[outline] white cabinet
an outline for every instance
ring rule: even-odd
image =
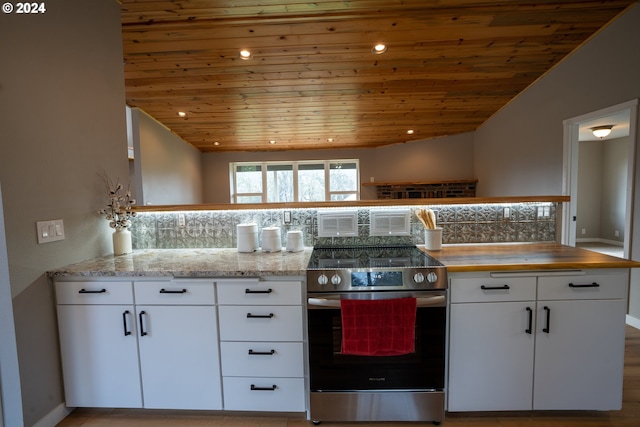
[[[176,280],[172,282],[134,282],[137,318],[140,332],[138,336],[144,408],[165,409],[222,409],[221,384],[219,365],[217,324],[214,287],[213,282],[184,280]]]
[[[179,280],[129,281],[56,282],[60,340],[67,407],[118,407],[178,409],[222,409],[214,281]]]
[[[539,277],[538,282],[538,323],[537,327],[534,378],[534,409],[543,410],[569,409],[580,410],[619,410],[622,403],[627,278],[626,274],[551,277]]]
[[[121,282],[80,282],[56,283],[57,308],[61,354],[66,401],[68,407],[107,407],[138,408],[142,406],[142,398],[138,363],[137,334],[132,285],[131,280]]]
[[[450,334],[450,361],[448,389],[448,411],[494,411],[531,409],[533,386],[534,337],[533,333],[536,286],[536,277],[501,279],[481,278],[451,279]]]
[[[224,410],[301,412],[305,410],[304,355],[303,336],[304,313],[302,303],[302,281],[259,281],[255,279],[229,279],[217,281],[217,288],[219,309],[221,361],[224,393]]]
[[[592,272],[532,272],[497,274],[451,274],[451,294],[448,402],[448,411],[547,410],[612,410],[621,408],[626,304],[627,270],[596,270]]]

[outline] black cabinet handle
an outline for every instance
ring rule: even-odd
[[[258,352],[251,349],[249,349],[248,352],[249,355],[273,355],[275,352],[275,350],[273,349],[269,351],[265,352]]]
[[[507,284],[500,286],[491,286],[481,285],[481,289],[484,290],[508,290],[510,289],[509,285],[505,285]]]
[[[528,328],[524,331],[528,334],[532,334],[532,327],[533,315],[533,311],[530,307],[526,307],[526,311],[528,312]]]
[[[600,287],[600,285],[598,283],[594,282],[590,284],[577,284],[569,283],[568,286],[572,288],[585,288]]]
[[[125,311],[124,311],[122,315],[123,319],[124,336],[127,336],[131,335],[131,331],[129,329],[128,331],[127,322],[127,316],[131,313],[127,310]]]
[[[542,332],[549,333],[550,331],[550,308],[546,306],[544,306],[543,309],[545,310],[546,314],[546,327],[542,329],[544,331]]]
[[[84,289],[80,289],[79,292],[81,294],[91,294],[106,293],[106,289],[94,290],[87,290],[83,288]]]
[[[267,315],[254,315],[250,313],[247,313],[246,317],[249,318],[273,318],[275,314],[271,313]]]
[[[143,315],[147,315],[145,311],[141,311],[139,314],[140,331],[140,335],[142,336],[146,336],[147,334],[147,333],[144,329]]]
[[[270,387],[258,387],[253,384],[251,384],[251,390],[254,391],[275,391],[277,387],[278,386],[274,385]]]
[[[178,290],[167,290],[163,288],[161,289],[160,289],[159,293],[164,294],[183,294],[187,292],[187,290],[186,289]]]
[[[245,291],[246,294],[269,294],[273,292],[274,291],[270,288],[266,290],[252,290],[247,288]]]

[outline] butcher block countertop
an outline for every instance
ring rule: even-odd
[[[422,245],[418,247],[444,264],[449,272],[496,271],[526,270],[574,269],[597,268],[640,268],[640,263],[586,250],[555,243],[504,243],[500,244],[469,244],[443,245],[440,251],[426,251]]]

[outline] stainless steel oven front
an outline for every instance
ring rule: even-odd
[[[310,371],[310,414],[315,425],[321,421],[431,421],[438,425],[444,417],[446,303],[447,293],[445,289],[425,291],[329,293],[314,293],[308,295],[309,359]],[[415,352],[398,356],[355,356],[341,353],[342,332],[340,303],[341,299],[386,299],[416,297]]]

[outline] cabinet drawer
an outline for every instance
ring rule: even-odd
[[[600,274],[596,275],[592,274],[571,276],[554,276],[540,277],[538,284],[538,299],[543,300],[584,299],[622,299],[626,298],[628,277],[626,273],[621,274]]]
[[[173,281],[138,281],[134,282],[134,291],[136,304],[158,305],[215,305],[215,294],[213,281],[171,280]]]
[[[303,343],[263,342],[221,342],[222,376],[267,377],[279,376],[286,377],[304,377],[303,359]]]
[[[484,277],[476,277],[474,278],[455,278],[451,280],[450,292],[451,298],[451,303],[484,302],[515,301],[535,300],[536,294],[536,277],[515,277],[502,278]]]
[[[264,304],[277,305],[302,305],[302,283],[299,281],[269,281],[247,280],[237,280],[233,281],[217,281],[217,287],[219,304],[238,305]]]
[[[115,304],[133,304],[132,281],[75,281],[73,282],[55,282],[55,289],[57,304],[102,304],[106,305]]]
[[[302,318],[302,306],[219,306],[220,334],[220,340],[227,341],[302,341],[303,337]]]
[[[305,390],[303,378],[258,378],[226,377],[223,380],[224,400],[224,410],[265,411],[298,412],[305,411]]]

